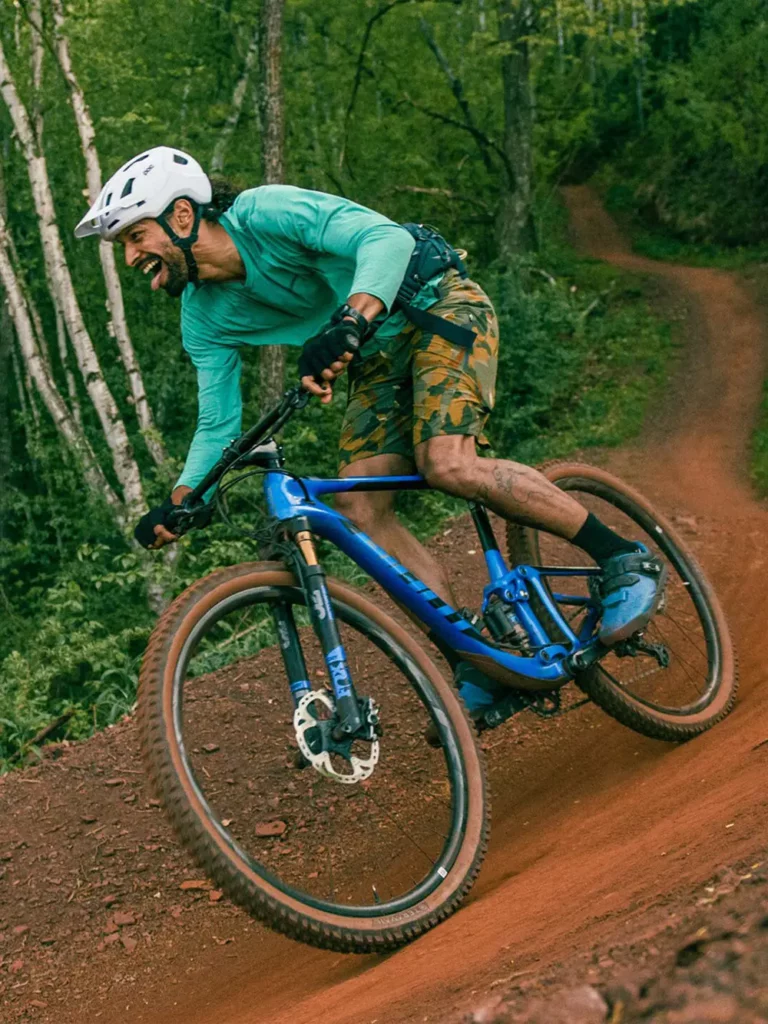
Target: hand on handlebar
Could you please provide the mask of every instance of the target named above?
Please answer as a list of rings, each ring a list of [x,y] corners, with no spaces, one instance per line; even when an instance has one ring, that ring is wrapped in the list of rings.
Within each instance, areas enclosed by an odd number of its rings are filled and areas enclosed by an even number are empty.
[[[184,498],[192,491],[189,487],[182,486],[175,489],[172,496],[168,498],[160,505],[149,510],[139,521],[134,531],[134,538],[146,549],[157,550],[176,540],[191,528],[199,528],[208,525],[212,517],[213,509],[211,505],[200,504],[190,509],[183,505]]]
[[[332,399],[333,382],[343,372],[354,357],[354,352],[344,352],[338,359],[333,361],[328,368],[321,371],[320,375],[325,383],[319,383],[314,375],[308,375],[301,376],[301,383],[303,388],[312,394],[320,397],[321,404],[328,404]]]
[[[299,374],[303,388],[309,392],[320,397],[322,404],[326,404],[332,400],[332,382],[341,374],[360,348],[366,319],[345,318],[340,310],[334,319],[321,331],[305,343],[299,358]]]

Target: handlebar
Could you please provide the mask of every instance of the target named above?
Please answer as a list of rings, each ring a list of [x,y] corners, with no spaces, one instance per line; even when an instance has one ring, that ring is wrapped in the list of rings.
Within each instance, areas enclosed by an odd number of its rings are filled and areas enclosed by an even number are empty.
[[[285,392],[279,403],[262,417],[255,425],[235,439],[224,450],[221,457],[191,492],[185,496],[181,504],[168,515],[167,527],[172,532],[181,535],[200,523],[201,515],[207,507],[203,499],[208,490],[217,484],[228,469],[242,456],[285,425],[295,413],[307,405],[311,395],[300,385],[296,385]]]

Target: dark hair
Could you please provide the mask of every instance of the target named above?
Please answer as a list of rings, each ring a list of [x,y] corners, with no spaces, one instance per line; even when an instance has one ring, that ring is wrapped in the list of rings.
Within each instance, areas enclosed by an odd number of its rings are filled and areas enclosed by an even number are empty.
[[[224,212],[231,207],[237,196],[244,190],[229,180],[220,176],[211,176],[212,200],[202,208],[202,218],[208,221],[217,221]]]

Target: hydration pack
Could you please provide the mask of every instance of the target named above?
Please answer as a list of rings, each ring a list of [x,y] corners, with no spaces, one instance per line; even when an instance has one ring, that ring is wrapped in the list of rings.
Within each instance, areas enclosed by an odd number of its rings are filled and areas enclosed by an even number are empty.
[[[401,225],[415,238],[415,247],[393,305],[393,312],[402,311],[407,318],[418,327],[430,333],[436,334],[459,346],[471,348],[475,339],[475,332],[425,310],[418,309],[411,304],[414,297],[433,277],[454,268],[462,279],[469,275],[458,252],[433,228],[427,225],[411,223]]]

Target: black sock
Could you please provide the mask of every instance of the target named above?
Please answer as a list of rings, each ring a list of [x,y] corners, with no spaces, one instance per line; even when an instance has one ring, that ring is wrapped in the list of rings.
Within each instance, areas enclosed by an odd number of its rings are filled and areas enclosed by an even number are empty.
[[[583,550],[598,563],[602,563],[611,557],[617,554],[637,551],[637,544],[624,539],[604,524],[594,514],[589,513],[586,521],[570,542]]]

